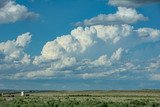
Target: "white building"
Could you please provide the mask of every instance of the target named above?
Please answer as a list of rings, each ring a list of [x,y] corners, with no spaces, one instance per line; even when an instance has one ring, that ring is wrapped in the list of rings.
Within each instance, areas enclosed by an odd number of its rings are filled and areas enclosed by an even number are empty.
[[[21,91],[21,96],[24,96],[24,91]]]

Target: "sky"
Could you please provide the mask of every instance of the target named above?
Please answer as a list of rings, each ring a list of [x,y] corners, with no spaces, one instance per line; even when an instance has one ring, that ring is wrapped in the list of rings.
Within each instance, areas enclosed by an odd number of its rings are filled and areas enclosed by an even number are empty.
[[[125,90],[148,89],[160,89],[160,19],[160,0],[66,0],[41,0],[0,0],[0,89],[31,90],[35,89],[42,90]]]

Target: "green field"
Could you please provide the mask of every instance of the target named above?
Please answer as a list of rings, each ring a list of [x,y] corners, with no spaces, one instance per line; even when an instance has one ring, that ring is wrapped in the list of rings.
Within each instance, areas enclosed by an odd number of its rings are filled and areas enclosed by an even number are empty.
[[[19,93],[17,93],[7,94],[7,93],[0,97],[0,107],[160,107],[160,91],[157,91],[145,90],[143,91],[55,91],[41,92],[37,92],[27,93],[25,93],[30,95],[21,97]]]

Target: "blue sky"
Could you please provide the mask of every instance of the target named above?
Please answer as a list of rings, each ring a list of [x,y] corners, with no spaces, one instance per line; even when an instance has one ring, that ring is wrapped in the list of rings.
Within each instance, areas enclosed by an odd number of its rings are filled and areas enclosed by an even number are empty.
[[[17,35],[18,35],[24,32],[33,32],[31,33],[35,35],[34,36],[32,40],[35,41],[30,44],[33,46],[38,46],[38,48],[34,49],[32,49],[31,54],[36,55],[40,53],[41,49],[43,46],[47,41],[55,39],[57,36],[61,36],[62,35],[67,34],[75,27],[74,24],[75,23],[79,21],[81,21],[87,18],[90,18],[101,13],[107,13],[112,12],[116,9],[110,8],[112,9],[107,9],[106,5],[106,1],[89,0],[85,1],[79,0],[70,0],[66,2],[65,0],[60,1],[56,0],[52,1],[52,0],[47,1],[43,0],[32,2],[28,0],[24,0],[22,1],[20,0],[16,2],[18,2],[22,4],[27,6],[29,9],[34,11],[40,14],[39,18],[33,21],[22,21],[14,23],[2,25],[0,25],[0,28],[5,32],[0,32],[2,36],[3,35],[4,35],[1,40],[1,41],[5,41],[12,38],[13,39],[17,37]],[[12,34],[12,35],[9,34],[13,33]]]
[[[148,88],[155,89],[159,89],[158,85],[160,81],[160,33],[160,26],[159,22],[160,16],[159,12],[160,8],[160,3],[156,0],[148,0],[137,3],[137,0],[124,0],[120,1],[116,0],[70,0],[66,2],[66,0],[5,0],[0,0],[0,70],[0,89],[50,89],[65,90],[108,89],[143,89]],[[74,86],[79,83],[79,86]]]

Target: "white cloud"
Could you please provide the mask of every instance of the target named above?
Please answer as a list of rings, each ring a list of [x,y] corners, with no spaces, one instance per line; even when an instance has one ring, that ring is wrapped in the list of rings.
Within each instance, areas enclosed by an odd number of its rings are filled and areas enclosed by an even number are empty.
[[[160,81],[160,74],[151,74],[150,76],[150,80],[153,80]]]
[[[40,67],[40,71],[39,69],[35,69],[32,71],[26,71],[18,73],[15,74],[10,77],[12,79],[17,79],[22,78],[26,79],[43,78],[53,78],[60,77],[62,78],[67,76],[68,77],[74,76],[78,78],[82,76],[84,78],[81,73],[85,71],[87,73],[92,72],[91,75],[96,74],[98,70],[100,70],[99,74],[105,74],[104,76],[108,75],[115,72],[119,72],[119,70],[115,70],[114,72],[110,71],[111,72],[104,72],[105,69],[112,66],[112,64],[117,62],[120,58],[122,56],[119,56],[119,58],[115,60],[113,60],[106,55],[102,55],[97,59],[93,60],[93,61],[89,59],[87,60],[83,59],[80,61],[76,61],[78,60],[74,57],[68,57],[55,61],[46,62],[48,63],[45,65],[49,64],[49,66],[42,67],[40,66],[44,66],[42,64],[32,65],[33,66],[31,67],[36,66]],[[120,48],[114,52],[112,56],[116,55],[114,54],[116,53],[120,55],[122,55],[121,54],[117,52],[123,49]],[[100,72],[104,71],[103,72],[103,73]],[[100,78],[100,75],[99,76]]]
[[[105,73],[88,73],[80,74],[80,78],[81,76],[83,79],[87,79],[94,78],[92,79],[97,78],[102,77],[100,78],[107,76],[105,75],[106,71]]]
[[[6,72],[6,73],[12,69],[12,72],[3,77],[14,79],[25,78],[23,79],[42,78],[57,78],[55,77],[64,78],[101,78],[110,77],[117,78],[121,78],[123,77],[128,78],[127,75],[132,79],[135,74],[148,71],[147,64],[137,63],[133,64],[136,59],[132,56],[132,52],[134,47],[138,46],[144,43],[153,43],[159,40],[160,35],[159,34],[159,30],[155,29],[147,28],[134,29],[134,27],[126,24],[121,25],[107,25],[109,26],[99,25],[93,26],[82,28],[84,27],[79,27],[71,31],[71,34],[58,37],[54,40],[46,43],[43,48],[40,56],[36,56],[33,61],[29,55],[24,52],[24,50],[31,40],[31,33],[26,33],[19,36],[14,40],[9,40],[5,42],[0,43],[0,63],[1,68],[0,72]],[[141,78],[140,74],[137,78]],[[142,33],[146,31],[148,33]],[[129,71],[131,73],[126,73]],[[2,74],[5,75],[5,73]]]
[[[120,64],[115,67],[116,66],[109,66],[111,67],[107,66],[103,66],[103,68],[101,65],[101,69],[97,69],[102,71],[91,72],[83,73],[82,73],[77,76],[79,76],[84,79],[89,79],[93,78],[91,79],[100,78],[105,78],[107,77],[109,79],[118,79],[122,78],[123,80],[124,76],[124,75],[120,73],[128,72],[130,75],[130,73],[135,71],[137,69],[132,63],[128,62],[129,63]],[[131,70],[129,73],[128,70]],[[124,78],[128,78],[127,76]]]
[[[132,26],[127,24],[132,24],[142,20],[146,20],[147,18],[137,12],[135,9],[122,7],[118,7],[118,11],[114,14],[104,15],[100,15],[91,19],[84,21],[85,26],[86,25],[90,27],[78,27],[72,30],[70,34],[57,37],[55,40],[49,41],[45,44],[42,50],[40,55],[35,57],[28,55],[25,51],[26,46],[30,43],[31,39],[31,33],[26,33],[19,36],[14,40],[9,40],[5,42],[0,43],[0,71],[2,74],[0,78],[21,79],[49,78],[72,78],[70,79],[79,78],[87,79],[94,78],[121,79],[148,79],[153,77],[158,78],[153,75],[150,77],[150,74],[158,74],[159,66],[159,61],[157,60],[153,61],[150,59],[141,60],[134,55],[135,53],[139,54],[139,47],[144,47],[145,43],[149,44],[153,44],[160,41],[160,30],[151,28],[140,28],[136,29]],[[8,1],[0,7],[1,10],[8,6],[15,8],[16,12],[17,6],[21,11],[16,14],[20,13],[24,10],[25,15],[30,13],[27,8],[12,1]],[[12,22],[17,21],[23,17],[13,18],[15,21],[11,21],[6,18],[6,22]],[[155,57],[157,54],[151,55],[147,55],[150,56]],[[141,55],[146,54],[144,50]],[[16,13],[11,14],[15,17],[15,14]],[[151,47],[147,49],[151,51]]]
[[[38,78],[43,77],[49,77],[54,75],[54,71],[51,71],[50,68],[43,70],[39,70],[27,72],[17,73],[13,76],[9,78],[14,79],[20,79],[18,78],[30,79],[40,77]]]
[[[59,61],[52,64],[51,67],[52,68],[57,69],[61,69],[66,68],[72,66],[74,66],[76,63],[76,58],[72,57],[73,58],[67,57],[62,60],[59,60]]]
[[[155,69],[160,67],[160,62],[155,62],[157,63],[150,63],[150,66],[148,67]]]
[[[83,20],[85,21],[83,22],[79,22],[75,24],[78,25],[83,25],[87,26],[96,25],[102,25],[117,24],[132,24],[137,22],[138,21],[145,21],[149,18],[143,16],[142,14],[137,13],[137,11],[135,9],[123,7],[118,7],[118,11],[114,14],[107,14],[109,15],[101,14],[99,15],[90,19]]]
[[[141,6],[147,4],[156,3],[160,2],[159,0],[109,0],[108,4],[115,6],[119,6],[128,7],[136,7]]]
[[[112,43],[110,44],[114,43],[115,44],[123,38],[125,38],[132,35],[133,31],[133,27],[129,25],[123,24],[125,25],[111,25],[105,26],[99,25],[95,26],[95,28],[97,31],[97,36],[101,39],[105,41],[107,43]]]
[[[115,62],[119,61],[121,58],[123,54],[124,49],[120,48],[118,49],[114,52],[110,58],[106,55],[103,55],[99,57],[99,58],[94,61],[91,61],[90,64],[94,67],[98,67],[103,66],[107,67],[110,66]]]
[[[31,39],[31,35],[28,31],[28,33],[23,34],[17,37],[16,44],[16,45],[20,47],[24,47],[30,43]]]
[[[101,56],[96,60],[92,62],[89,63],[92,64],[92,65],[97,67],[98,65],[98,67],[101,66],[111,66],[112,62],[110,60],[107,56],[108,55],[103,55]]]
[[[94,77],[96,77],[92,75],[96,75],[99,77],[104,74],[107,76],[111,73],[111,74],[115,74],[129,70],[137,71],[138,69],[142,71],[143,71],[147,68],[144,67],[140,68],[141,66],[137,68],[131,63],[127,62],[125,66],[119,62],[124,62],[123,57],[121,56],[123,56],[129,60],[135,60],[131,58],[131,59],[124,55],[126,52],[138,45],[148,42],[149,43],[155,42],[155,38],[153,38],[153,34],[155,35],[156,34],[157,39],[160,35],[156,33],[151,32],[159,32],[159,30],[147,28],[134,29],[134,27],[129,25],[123,24],[125,25],[107,25],[109,26],[100,25],[88,27],[82,28],[84,27],[79,27],[71,31],[71,34],[61,36],[52,41],[46,43],[43,48],[40,56],[36,56],[33,62],[34,66],[48,65],[49,66],[42,68],[45,70],[40,71],[35,69],[34,71],[30,72],[29,71],[26,75],[34,74],[35,71],[35,76],[32,77],[40,76],[38,75],[41,72],[45,71],[46,73],[51,74],[50,77],[55,77],[59,75],[60,73],[61,77],[63,77],[62,72],[67,70],[75,72],[67,75],[75,75],[75,77],[79,77],[80,74],[82,78],[87,78],[86,76],[90,76],[89,78]],[[145,37],[149,38],[148,39],[144,39],[144,37],[141,33],[141,29],[143,29],[143,31],[150,29],[149,33],[147,33]],[[117,69],[118,65],[120,69]],[[133,54],[131,53],[128,52],[128,54]],[[115,69],[114,66],[117,66]],[[46,75],[47,77],[50,75]]]
[[[6,62],[10,62],[14,61],[15,62],[19,62],[22,58],[22,63],[26,62],[29,63],[30,61],[29,62],[29,57],[24,51],[25,48],[31,40],[31,35],[28,31],[28,33],[23,34],[19,36],[18,36],[16,40],[9,40],[5,42],[0,43],[0,52],[4,57],[3,61]]]
[[[112,62],[113,61],[118,60],[121,58],[122,54],[122,51],[123,53],[124,49],[120,48],[114,53],[113,54],[111,57]]]
[[[22,64],[30,64],[31,61],[30,56],[31,55],[24,54],[24,56],[21,61]]]
[[[148,40],[154,41],[152,40],[157,41],[160,39],[160,30],[156,29],[148,28],[141,28],[136,31],[140,34],[138,35],[144,38],[144,39],[150,41]]]
[[[146,70],[150,72],[159,71],[160,67],[160,56],[157,57],[152,59],[151,60],[147,66],[146,65]]]
[[[38,17],[39,15],[33,12],[29,12],[27,7],[26,7],[23,5],[18,4],[14,1],[8,0],[6,1],[2,0],[0,3],[1,3],[0,10],[0,24],[11,23],[13,23],[20,20],[28,19],[32,19]]]
[[[56,40],[51,41],[46,43],[43,48],[41,54],[41,56],[37,57],[36,57],[34,62],[39,63],[42,61],[62,59],[66,57],[76,57],[78,58],[84,56],[83,58],[87,58],[87,55],[95,52],[94,47],[101,48],[101,45],[104,44],[104,48],[112,48],[113,52],[119,48],[119,50],[112,57],[112,59],[119,59],[118,53],[119,54],[120,54],[122,50],[122,49],[118,47],[126,48],[133,47],[140,44],[147,42],[151,42],[159,40],[160,35],[159,33],[160,31],[158,30],[147,28],[141,28],[137,30],[135,30],[132,26],[128,25],[124,24],[126,25],[107,25],[109,26],[100,25],[82,28],[83,27],[79,27],[76,29],[72,30],[70,35],[64,35],[55,39]],[[93,59],[97,58],[93,56]],[[143,33],[144,32],[145,32],[147,33]],[[147,40],[146,38],[147,36]]]

